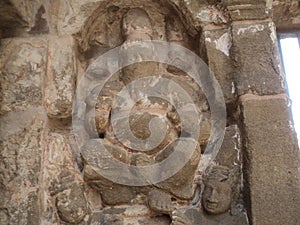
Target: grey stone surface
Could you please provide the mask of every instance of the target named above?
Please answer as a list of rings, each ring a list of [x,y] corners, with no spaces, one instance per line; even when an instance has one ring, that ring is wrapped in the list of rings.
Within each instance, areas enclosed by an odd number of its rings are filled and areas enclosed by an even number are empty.
[[[232,45],[232,38],[230,29],[219,29],[215,30],[205,30],[202,34],[204,42],[204,46],[203,46],[206,50],[208,61],[208,65],[211,70],[221,86],[226,103],[231,103],[235,101],[236,94],[235,91],[234,76],[233,78],[234,72],[233,61],[231,60],[230,53],[230,49]]]
[[[280,62],[277,44],[277,41],[275,29],[273,22],[262,22],[258,23],[253,23],[249,24],[235,23],[232,26],[233,45],[231,49],[231,53],[236,67],[234,71],[235,82],[238,95],[249,93],[261,95],[266,95],[284,93],[284,80],[282,71],[280,67]]]
[[[229,168],[233,168],[236,165],[241,165],[242,156],[240,138],[240,133],[238,128],[237,125],[232,125],[228,127],[226,127],[226,129],[224,139],[221,147],[216,157],[215,161],[216,161],[218,165],[225,166]]]
[[[299,149],[295,137],[294,132],[291,127],[290,112],[288,105],[288,100],[286,95],[265,96],[261,97],[250,95],[246,95],[240,98],[240,104],[243,121],[242,124],[244,152],[244,173],[248,207],[250,214],[251,225],[272,224],[276,225],[287,224],[295,225],[300,223],[300,198],[299,161]]]

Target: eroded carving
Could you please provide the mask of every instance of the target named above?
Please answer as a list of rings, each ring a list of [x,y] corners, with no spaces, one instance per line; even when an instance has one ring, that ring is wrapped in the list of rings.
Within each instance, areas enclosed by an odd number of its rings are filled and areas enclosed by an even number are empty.
[[[205,186],[202,197],[202,208],[190,208],[175,210],[172,216],[173,221],[172,224],[175,225],[187,225],[194,224],[192,225],[203,224],[211,225],[218,224],[222,224],[239,225],[248,224],[246,215],[236,204],[236,200],[238,192],[237,187],[238,178],[238,174],[236,169],[231,169],[231,170],[226,167],[220,166],[215,166],[209,174],[204,178],[204,182]]]
[[[192,85],[192,81],[186,74],[173,72],[155,62],[144,62],[130,65],[122,69],[118,80],[115,75],[101,91],[98,97],[94,95],[97,91],[97,87],[86,100],[87,105],[86,128],[89,133],[96,131],[104,146],[111,155],[118,160],[129,165],[144,166],[161,162],[167,158],[173,153],[177,138],[183,133],[186,138],[190,134],[181,127],[181,119],[171,103],[157,97],[149,97],[138,102],[134,105],[128,118],[112,121],[111,112],[116,96],[123,87],[140,78],[151,76],[158,81],[162,75],[170,79],[182,83],[189,94],[198,102],[202,93]],[[97,139],[91,139],[81,148],[84,164],[84,178],[86,182],[100,192],[103,202],[107,206],[115,206],[123,204],[131,204],[145,205],[155,214],[171,214],[175,207],[192,199],[194,191],[193,184],[201,153],[199,144],[186,165],[178,173],[159,183],[141,187],[127,186],[110,181],[97,172],[97,168],[109,166],[106,159],[109,155],[100,151],[97,145]],[[122,32],[124,39],[124,44],[121,50],[122,59],[129,60],[134,57],[146,58],[155,54],[151,45],[146,47],[138,45],[143,41],[152,40],[153,29],[150,18],[146,11],[140,8],[132,8],[125,13],[122,20]],[[150,122],[154,117],[157,121],[155,131],[158,138],[165,128],[165,136],[160,144],[149,151],[138,151],[125,145],[119,141],[114,132],[114,123],[117,123],[119,129],[117,132],[126,132],[126,122],[129,118],[130,131],[139,139],[147,139],[151,134],[149,127]],[[130,96],[134,99],[142,95],[137,87],[134,91],[129,90]],[[184,35],[181,30],[176,28],[176,33],[182,37],[176,40],[184,46]],[[112,174],[116,176],[122,176],[117,168],[110,168]],[[161,168],[160,172],[155,170],[158,176],[169,168]],[[190,110],[186,109],[186,120],[189,121]],[[185,148],[178,153],[185,157]],[[101,220],[113,217],[100,215]],[[95,118],[93,118],[93,105],[95,105]],[[138,177],[143,174],[134,174]],[[166,29],[171,29],[169,24]],[[144,85],[149,85],[146,80]],[[140,47],[144,50],[135,49]],[[171,162],[175,164],[180,162]],[[166,88],[170,88],[167,84]]]

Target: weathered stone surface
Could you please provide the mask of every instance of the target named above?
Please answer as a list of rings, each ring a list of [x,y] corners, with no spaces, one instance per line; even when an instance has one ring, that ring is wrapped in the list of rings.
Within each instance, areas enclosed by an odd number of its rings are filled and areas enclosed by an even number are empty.
[[[0,115],[3,115],[9,112],[17,110],[24,110],[33,106],[40,106],[42,99],[42,83],[45,76],[47,41],[41,38],[26,38],[22,39],[5,39],[1,40],[1,45],[0,49],[1,53],[0,60],[0,69],[1,67],[0,77],[1,89],[0,87],[1,97],[1,102]]]
[[[71,189],[67,189],[59,193],[56,198],[56,204],[59,216],[63,221],[71,223],[76,224],[82,221],[87,213],[88,208],[87,207],[87,203],[84,195],[84,191],[81,185],[76,184],[69,188]]]
[[[199,145],[196,145],[192,155],[184,166],[184,167],[179,170],[176,174],[160,183],[154,185],[161,189],[169,192],[175,196],[181,199],[191,199],[193,196],[193,183],[195,176],[196,171],[198,167],[199,161],[201,157],[201,151]],[[174,152],[177,143],[173,142],[163,151],[158,154],[156,158],[156,162],[159,162],[171,156],[169,155]],[[186,149],[183,148],[178,151],[179,156],[181,156],[177,158],[178,161],[175,160],[170,163],[176,165],[180,163],[180,161],[187,157]],[[163,171],[167,172],[170,169],[169,164],[166,168],[162,168],[162,171],[157,171],[159,175]],[[186,146],[188,146],[188,142],[186,139]]]
[[[77,156],[76,149],[76,143],[72,143],[69,135],[67,131],[57,129],[53,131],[46,130],[44,138],[45,142],[45,146],[43,154],[43,165],[42,182],[44,187],[41,191],[42,201],[42,214],[40,219],[45,223],[59,223],[61,217],[66,222],[75,221],[81,221],[83,217],[87,214],[87,202],[84,196],[84,183],[77,164],[76,163]],[[76,208],[72,207],[76,204]]]
[[[143,225],[169,225],[171,222],[169,216],[161,216],[151,217],[154,215],[146,206],[138,205],[124,205],[119,207],[108,207],[104,208],[102,212],[94,212],[91,216],[88,222],[89,225],[105,225],[103,224],[128,225],[136,224]]]
[[[200,158],[200,149],[198,145],[191,159],[179,172],[163,182],[144,187],[126,186],[104,179],[96,167],[111,166],[108,159],[99,153],[100,149],[90,146],[81,152],[70,131],[70,122],[76,79],[82,77],[83,71],[96,57],[126,41],[153,40],[167,40],[199,53],[199,47],[221,85],[230,114],[228,124],[236,123],[237,105],[236,97],[249,93],[264,95],[284,92],[279,64],[274,24],[270,23],[271,9],[269,0],[166,0],[123,0],[79,0],[57,1],[35,0],[7,0],[0,3],[0,37],[24,37],[1,40],[0,73],[0,147],[0,224],[117,224],[166,225],[171,223],[170,217],[174,208],[189,207],[187,215],[197,219],[192,222],[185,218],[181,224],[215,224],[221,221],[225,224],[244,224],[245,214],[239,207],[229,209],[228,197],[232,197],[228,185],[216,205],[208,191],[222,190],[221,185],[214,183],[201,194],[197,181],[203,175],[197,166]],[[240,99],[245,157],[244,163],[245,185],[246,189],[243,195],[247,197],[253,224],[299,224],[299,185],[297,169],[299,163],[290,129],[289,109],[282,97],[254,97],[245,96]],[[116,73],[98,96],[93,91],[85,100],[87,113],[85,126],[87,133],[97,135],[89,137],[102,139],[112,156],[121,162],[140,167],[158,163],[167,158],[174,149],[172,145],[159,152],[181,134],[185,137],[189,136],[188,130],[199,126],[192,122],[190,109],[185,110],[182,118],[170,103],[151,97],[134,105],[128,117],[131,130],[135,137],[146,140],[153,130],[149,128],[151,119],[157,117],[160,125],[167,121],[167,137],[152,151],[138,152],[116,138],[111,122],[111,109],[116,95],[124,85],[137,78],[155,74],[179,83],[196,104],[201,115],[199,143],[204,149],[209,140],[211,131],[210,109],[201,90],[182,70],[171,66],[148,63],[129,67]],[[224,142],[214,163],[219,165],[240,168],[239,131],[234,125],[226,128]],[[281,29],[293,29],[299,27],[299,2],[295,0],[274,0],[274,23]],[[113,64],[118,60],[106,59],[100,72],[90,67],[88,77],[93,84],[109,73],[105,66]],[[224,198],[227,212],[219,215],[217,211],[209,211],[210,206],[222,205]],[[202,211],[190,209],[191,203],[197,203],[201,198],[204,202]],[[182,63],[189,56],[171,53],[169,57]],[[181,148],[177,157],[171,164],[179,164],[185,156],[185,149]],[[111,168],[111,174],[120,179],[126,171]],[[177,89],[164,85],[163,93],[179,93]],[[154,171],[159,178],[168,170],[168,166]],[[148,49],[138,56],[143,58],[154,53]],[[124,58],[137,57],[133,48]],[[163,136],[159,125],[155,127],[156,136]],[[128,9],[142,8],[135,13],[128,15]],[[140,88],[130,95],[142,96]],[[125,125],[121,124],[121,132],[126,133]],[[142,179],[147,174],[134,173]],[[86,87],[86,94],[95,86]],[[198,47],[199,35],[203,41]],[[184,130],[181,121],[187,121]],[[233,29],[227,29],[230,21]],[[50,33],[57,36],[39,35]],[[184,66],[189,71],[190,63]],[[46,120],[46,109],[50,119]],[[27,38],[36,35],[40,37]],[[176,102],[180,99],[174,96]]]
[[[224,3],[226,5],[230,15],[231,19],[235,21],[238,20],[246,20],[265,19],[271,17],[272,13],[272,0],[255,0],[257,1],[249,0],[225,0]]]
[[[230,57],[230,49],[232,45],[232,40],[231,33],[229,29],[220,29],[218,30],[207,30],[202,33],[203,37],[200,39],[203,39],[208,59],[208,64],[214,75],[218,81],[222,89],[226,103],[232,103],[235,99],[235,95],[234,78],[233,76],[234,72],[233,63]]]
[[[43,108],[40,107],[42,95],[42,83],[45,73],[47,41],[40,38],[26,38],[22,39],[2,39],[0,62],[1,72],[1,95],[0,124],[1,122],[0,135],[1,144],[0,151],[0,191],[2,199],[0,204],[1,212],[5,212],[4,216],[8,224],[38,224],[40,215],[39,191],[42,148],[42,132],[44,125],[45,116]]]
[[[0,135],[1,144],[0,151],[0,190],[2,198],[0,208],[6,212],[6,224],[34,224],[39,223],[40,215],[39,192],[39,176],[41,163],[42,143],[42,132],[44,121],[44,110],[39,106],[41,103],[43,77],[45,73],[47,42],[41,39],[33,38],[26,39],[3,39],[1,49],[2,53],[1,58],[1,97],[0,124],[1,122]]]
[[[49,33],[49,29],[48,24],[46,11],[44,5],[41,5],[38,10],[35,16],[35,21],[34,25],[30,30],[28,33],[33,35],[40,34],[45,34]],[[46,7],[48,6],[47,4]]]
[[[179,11],[179,14],[182,15],[183,13],[182,19],[185,25],[188,29],[191,34],[197,32],[203,25],[211,23],[219,25],[225,24],[229,22],[229,17],[228,13],[223,9],[225,8],[219,6],[220,1],[208,0],[209,1],[201,0],[202,1],[194,0],[169,0],[174,8]]]
[[[284,81],[280,65],[276,34],[274,24],[271,22],[261,22],[263,23],[245,24],[236,23],[232,25],[233,45],[231,49],[231,53],[235,62],[236,67],[234,73],[237,92],[239,96],[246,93],[252,93],[260,95],[264,95],[284,93]]]
[[[44,103],[47,113],[50,118],[67,118],[71,116],[72,112],[73,100],[75,92],[75,86],[77,69],[76,64],[75,49],[75,45],[71,37],[65,36],[67,37],[54,37],[50,39],[49,46],[47,73],[45,84],[45,90]]]
[[[48,27],[46,19],[45,10],[44,6],[42,4],[44,0],[35,0],[31,1],[25,0],[10,0],[6,1],[0,1],[0,37],[4,38],[17,36],[22,35],[28,31],[35,34],[48,32]]]
[[[297,0],[283,1],[285,0],[274,0],[273,3],[273,20],[276,26],[277,30],[282,31],[284,31],[289,30],[287,31],[295,30],[295,31],[299,30],[300,24],[300,2]]]
[[[236,165],[241,165],[241,152],[239,140],[240,139],[240,135],[239,130],[236,125],[232,125],[226,128],[224,137],[222,145],[215,159],[218,165],[225,166],[229,168],[233,168]]]
[[[84,167],[84,179],[87,183],[89,185],[93,187],[101,193],[102,199],[105,204],[112,205],[122,204],[126,203],[130,203],[136,196],[136,192],[134,187],[131,187],[114,183],[111,181],[105,178],[100,174],[96,172],[98,168],[109,168],[112,177],[115,173],[115,175],[120,176],[120,172],[121,172],[117,166],[111,164],[110,158],[114,157],[123,162],[128,163],[130,158],[128,153],[124,149],[110,143],[104,139],[102,142],[111,155],[107,154],[104,154],[103,150],[101,151],[100,147],[97,141],[92,139],[83,146],[81,150],[83,159],[87,163]]]
[[[42,140],[42,131],[44,124],[43,119],[38,116],[36,116],[28,127],[21,132],[13,134],[7,137],[1,142],[0,151],[0,192],[1,198],[0,207],[2,214],[4,213],[5,220],[10,224],[39,224],[40,213],[39,194],[39,188],[42,148],[43,147]]]
[[[159,213],[171,214],[174,209],[175,209],[172,203],[171,199],[171,195],[165,192],[160,190],[154,189],[155,190],[151,190],[148,196],[148,204],[151,210],[155,211]]]
[[[119,30],[113,20],[121,18],[118,12],[115,19],[111,16],[118,11],[122,12],[121,15],[126,12],[126,8],[130,8],[141,7],[146,9],[151,15],[153,10],[160,10],[165,12],[168,10],[176,11],[181,18],[185,26],[191,35],[195,35],[201,29],[201,25],[209,23],[222,24],[229,22],[229,16],[222,8],[217,6],[212,2],[193,0],[170,0],[167,4],[163,1],[159,2],[154,2],[149,0],[137,1],[132,0],[124,1],[87,0],[82,1],[77,0],[69,2],[57,2],[51,6],[53,14],[51,28],[57,30],[59,34],[74,34],[80,31],[84,26],[84,29],[91,26],[98,18],[102,17],[103,25],[103,29],[108,27],[103,23],[110,22],[108,26],[112,26],[116,29]],[[114,37],[113,40],[107,40],[107,37],[103,36],[96,41],[100,44],[106,44],[106,42],[120,41],[120,37]],[[91,36],[100,35],[99,34],[88,34],[87,39]],[[104,13],[106,10],[110,11],[109,14]],[[108,31],[108,36],[110,36],[110,31]],[[72,11],[67,9],[72,8]]]
[[[177,225],[183,224],[184,225],[191,225],[189,224],[198,225],[202,224],[213,225],[221,224],[240,225],[244,225],[248,224],[246,215],[241,209],[237,209],[236,202],[236,195],[238,187],[238,177],[234,169],[230,170],[229,168],[222,166],[214,166],[210,172],[205,176],[204,182],[205,186],[203,191],[202,202],[202,208],[191,207],[176,209],[172,214],[172,224]]]
[[[10,3],[6,3],[3,1],[1,1],[0,6],[0,25],[1,23],[0,30],[0,37],[2,38],[7,37],[16,36],[24,31],[28,25],[27,21],[23,19],[18,11],[15,6]]]
[[[240,98],[242,115],[243,121],[242,121],[244,149],[244,173],[248,207],[250,215],[251,224],[272,224],[276,225],[287,224],[295,225],[300,223],[299,207],[300,205],[300,184],[298,167],[300,162],[299,157],[299,148],[293,132],[291,128],[290,113],[287,96],[283,95],[268,96],[260,97],[252,95],[245,95]]]

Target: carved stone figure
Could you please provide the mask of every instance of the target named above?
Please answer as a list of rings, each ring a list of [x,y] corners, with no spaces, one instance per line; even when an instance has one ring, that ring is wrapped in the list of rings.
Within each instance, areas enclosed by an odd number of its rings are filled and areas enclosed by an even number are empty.
[[[220,166],[215,166],[212,170],[206,177],[204,181],[205,186],[202,197],[202,208],[193,208],[179,209],[174,211],[172,217],[172,225],[188,225],[192,224],[195,225],[199,224],[212,225],[222,224],[239,225],[244,225],[248,224],[246,214],[242,210],[237,208],[236,204],[237,190],[237,177],[235,169],[230,170],[226,167]]]
[[[112,121],[111,116],[111,111],[116,95],[124,86],[128,85],[134,80],[151,76],[155,79],[160,79],[158,74],[162,73],[166,74],[169,72],[160,70],[157,62],[144,62],[130,65],[122,69],[119,79],[114,79],[106,83],[106,85],[95,99],[96,88],[86,100],[87,107],[86,122],[86,128],[89,133],[96,131],[104,146],[111,155],[102,152],[96,143],[99,139],[95,139],[95,136],[91,136],[91,138],[81,149],[84,165],[84,178],[87,183],[99,191],[105,206],[114,206],[124,204],[135,204],[146,205],[154,212],[158,214],[171,214],[175,207],[178,201],[185,203],[193,197],[193,182],[200,158],[201,152],[198,144],[192,156],[184,167],[171,177],[159,183],[139,187],[122,185],[111,181],[103,177],[97,170],[106,166],[108,162],[106,157],[113,157],[120,161],[129,165],[141,166],[150,165],[161,162],[170,156],[176,145],[176,140],[181,134],[185,132],[181,127],[181,122],[176,111],[172,105],[165,100],[155,97],[149,97],[140,101],[136,102],[131,111],[129,118]],[[138,46],[140,41],[152,40],[152,27],[150,19],[147,13],[143,9],[137,8],[129,10],[123,17],[122,22],[122,32],[125,39],[120,54],[124,60],[130,60],[134,57],[138,57],[145,58],[154,54],[153,48],[149,47]],[[160,144],[151,150],[142,152],[130,148],[116,138],[115,132],[127,132],[125,125],[128,119],[131,131],[138,139],[147,139],[151,134],[149,127],[149,123],[154,117],[157,121],[154,133],[159,137],[162,130],[166,128],[165,136]],[[120,168],[110,168],[110,172],[116,176],[122,176],[118,170]],[[138,88],[129,94],[133,99],[140,94]],[[97,102],[95,108],[95,118],[93,118],[93,103],[96,98]],[[155,171],[159,177],[165,171],[163,167],[160,171]],[[185,157],[185,150],[183,147],[178,153]],[[114,130],[113,123],[118,123],[119,131]],[[180,82],[191,81],[182,77]],[[138,44],[136,45],[131,45],[132,41]],[[187,118],[190,112],[187,110]],[[105,216],[99,216],[103,219]],[[165,88],[169,88],[167,84]],[[95,121],[96,125],[92,125]],[[179,162],[171,162],[176,164]]]

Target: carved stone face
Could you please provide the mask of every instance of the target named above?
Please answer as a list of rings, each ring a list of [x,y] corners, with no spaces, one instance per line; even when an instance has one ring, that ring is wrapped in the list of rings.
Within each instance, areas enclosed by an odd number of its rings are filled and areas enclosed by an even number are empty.
[[[232,193],[232,188],[230,183],[228,180],[222,181],[216,180],[212,180],[214,181],[208,181],[206,185],[203,193],[202,202],[203,208],[210,214],[220,214],[225,212],[229,210],[231,204],[233,192]]]

